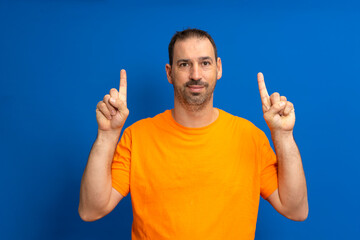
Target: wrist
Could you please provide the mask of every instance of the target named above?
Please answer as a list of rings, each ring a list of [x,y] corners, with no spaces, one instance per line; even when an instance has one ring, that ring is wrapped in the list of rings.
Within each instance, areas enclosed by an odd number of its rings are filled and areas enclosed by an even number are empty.
[[[274,141],[275,140],[289,140],[294,139],[293,134],[293,130],[288,131],[282,130],[273,130],[272,132],[271,130],[271,135]]]
[[[108,131],[106,131],[98,129],[98,132],[97,139],[102,142],[117,143],[119,139],[122,127],[120,129]]]

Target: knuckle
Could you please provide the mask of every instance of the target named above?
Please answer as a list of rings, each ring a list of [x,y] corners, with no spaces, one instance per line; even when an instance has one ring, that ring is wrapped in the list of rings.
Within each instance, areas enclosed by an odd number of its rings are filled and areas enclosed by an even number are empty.
[[[116,94],[117,92],[118,91],[114,88],[113,87],[110,91],[110,94]]]
[[[105,103],[108,99],[109,101],[110,95],[108,94],[106,94],[103,99],[103,100]]]
[[[293,104],[291,102],[287,102],[286,107],[288,109],[292,109],[293,108]]]
[[[97,104],[97,108],[99,108],[103,102],[104,101],[99,101]]]
[[[102,101],[100,104],[101,109],[102,108],[106,108],[106,106],[105,102]]]

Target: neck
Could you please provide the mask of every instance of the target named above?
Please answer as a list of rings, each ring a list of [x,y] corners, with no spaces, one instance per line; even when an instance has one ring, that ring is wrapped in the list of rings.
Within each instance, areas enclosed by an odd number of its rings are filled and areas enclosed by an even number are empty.
[[[172,115],[176,122],[177,122],[183,126],[191,128],[197,128],[204,127],[210,124],[215,121],[218,117],[219,115],[219,111],[213,107],[213,103],[212,98],[205,106],[193,108],[189,107],[185,107],[177,101],[175,99],[174,108],[173,110],[172,108]]]

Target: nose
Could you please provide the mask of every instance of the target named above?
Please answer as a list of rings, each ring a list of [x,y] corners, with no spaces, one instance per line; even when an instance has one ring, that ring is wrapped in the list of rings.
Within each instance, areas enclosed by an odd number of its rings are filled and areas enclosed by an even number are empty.
[[[201,80],[201,69],[198,64],[194,64],[191,69],[190,76],[191,79],[196,81]]]

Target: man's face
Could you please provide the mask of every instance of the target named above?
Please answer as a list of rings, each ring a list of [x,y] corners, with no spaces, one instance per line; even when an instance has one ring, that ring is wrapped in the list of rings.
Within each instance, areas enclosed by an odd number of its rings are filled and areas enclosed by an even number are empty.
[[[217,80],[221,78],[221,61],[219,57],[216,61],[215,56],[214,49],[210,41],[206,38],[200,38],[194,37],[180,41],[176,41],[174,48],[173,61],[173,65],[171,66],[167,63],[166,68],[168,80],[174,86],[175,101],[177,101],[186,108],[190,107],[192,109],[200,109],[203,107],[213,99],[213,93]]]

